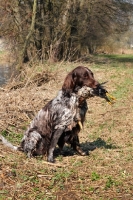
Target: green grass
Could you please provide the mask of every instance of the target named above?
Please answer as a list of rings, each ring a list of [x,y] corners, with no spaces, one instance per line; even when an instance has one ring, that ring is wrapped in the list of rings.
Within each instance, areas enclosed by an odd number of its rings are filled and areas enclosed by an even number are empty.
[[[1,50],[0,49],[0,53],[1,55],[5,53],[5,51]]]
[[[8,140],[12,143],[15,144],[20,144],[21,140],[22,140],[23,134],[19,134],[21,133],[17,134],[14,132],[8,132],[5,130],[4,129],[1,133],[1,135],[2,135]]]
[[[107,58],[112,61],[123,63],[129,62],[132,63],[133,61],[133,55],[131,54],[121,54],[119,55],[113,54],[111,55],[98,55],[98,57]]]
[[[116,90],[113,94],[117,97],[115,98],[126,98],[128,93],[130,93],[132,91],[133,85],[133,80],[132,76],[133,72],[133,69],[130,70],[129,69],[125,75],[125,78],[122,82],[121,80],[121,76],[120,79],[120,83],[119,81],[116,86]]]
[[[94,181],[99,180],[100,179],[100,175],[98,173],[94,172],[92,172],[91,176],[91,180]]]

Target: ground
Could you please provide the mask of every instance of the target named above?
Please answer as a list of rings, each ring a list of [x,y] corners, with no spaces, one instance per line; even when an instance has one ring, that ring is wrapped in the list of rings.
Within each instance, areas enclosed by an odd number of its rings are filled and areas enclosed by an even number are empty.
[[[14,79],[4,88],[0,88],[0,96],[1,102],[0,111],[1,115],[0,124],[0,130],[9,140],[18,145],[28,124],[37,112],[46,102],[55,97],[63,82],[66,75],[70,70],[79,65],[83,65],[90,68],[94,73],[96,79],[100,82],[108,81],[106,84],[106,90],[116,98],[116,102],[112,105],[108,104],[105,100],[98,97],[88,99],[89,110],[86,117],[86,121],[83,129],[80,133],[80,139],[82,148],[90,154],[83,157],[75,154],[69,146],[64,147],[64,156],[59,155],[57,147],[55,154],[55,164],[50,164],[46,162],[46,157],[39,157],[28,159],[25,154],[18,152],[14,152],[0,144],[0,200],[17,200],[21,199],[30,200],[52,200],[56,199],[61,200],[68,200],[66,199],[78,200],[133,200],[133,194],[133,122],[133,56],[129,55],[113,56],[115,55],[103,56],[92,57],[85,62],[75,63],[68,63],[46,64],[31,68],[25,70],[19,79]]]

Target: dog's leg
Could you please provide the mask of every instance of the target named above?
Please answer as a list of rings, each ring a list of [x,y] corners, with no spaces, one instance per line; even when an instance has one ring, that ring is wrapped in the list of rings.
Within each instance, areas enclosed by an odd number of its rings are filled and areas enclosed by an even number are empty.
[[[63,154],[63,151],[62,151],[65,144],[65,142],[64,135],[62,134],[58,141],[58,143],[57,143],[59,147],[60,153],[61,154]]]
[[[71,145],[74,150],[79,154],[83,156],[87,155],[86,152],[83,151],[80,146],[79,139],[78,135],[75,135],[73,138],[72,142],[71,140]]]
[[[48,152],[47,161],[50,162],[54,162],[53,155],[54,150],[62,133],[63,133],[63,129],[57,129],[54,133],[50,143],[50,148],[49,146]]]

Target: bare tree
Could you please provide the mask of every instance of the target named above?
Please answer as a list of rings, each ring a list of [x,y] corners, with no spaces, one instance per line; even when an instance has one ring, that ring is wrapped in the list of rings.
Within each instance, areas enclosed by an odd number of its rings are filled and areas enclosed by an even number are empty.
[[[20,62],[20,64],[24,62],[25,58],[27,55],[27,51],[28,45],[30,41],[30,39],[33,34],[35,30],[35,25],[36,21],[35,23],[36,18],[37,6],[37,0],[34,0],[33,4],[32,19],[30,28],[26,37],[24,43],[22,51],[20,58],[19,64]]]
[[[56,61],[63,59],[68,60],[73,60],[85,55],[89,53],[94,53],[99,46],[104,42],[107,37],[113,34],[118,34],[123,32],[127,30],[129,26],[129,13],[132,9],[132,5],[130,2],[122,0],[66,0],[62,1],[42,0],[6,0],[0,2],[0,35],[5,37],[12,44],[13,50],[17,59],[20,63],[28,61],[34,59],[38,59]]]

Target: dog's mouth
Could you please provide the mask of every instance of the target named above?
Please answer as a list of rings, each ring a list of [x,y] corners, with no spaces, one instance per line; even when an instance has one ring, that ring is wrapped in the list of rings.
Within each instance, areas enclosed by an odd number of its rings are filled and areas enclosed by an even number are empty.
[[[85,86],[84,86],[78,90],[78,96],[83,98],[84,99],[85,99],[95,96],[93,89],[89,87]]]

